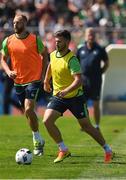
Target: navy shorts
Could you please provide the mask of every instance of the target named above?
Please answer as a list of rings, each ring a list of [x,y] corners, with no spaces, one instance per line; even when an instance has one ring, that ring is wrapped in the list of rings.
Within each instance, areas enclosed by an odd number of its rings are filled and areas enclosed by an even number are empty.
[[[16,92],[16,94],[18,98],[19,102],[22,108],[23,106],[24,108],[24,101],[25,99],[29,99],[36,100],[37,96],[41,86],[41,82],[34,82],[27,85],[23,86],[15,86]]]
[[[84,89],[85,99],[88,100],[90,99],[95,101],[100,100],[101,86],[96,86],[98,87],[94,86],[84,86],[83,89]]]
[[[96,80],[91,80],[87,78],[87,79],[84,80],[83,85],[84,83],[83,88],[86,101],[87,100],[91,99],[92,100],[100,100],[101,88],[102,81],[98,79]]]
[[[47,109],[53,109],[61,113],[61,116],[67,109],[70,110],[73,115],[78,119],[84,118],[88,117],[88,111],[86,103],[84,103],[84,96],[80,96],[67,99],[68,98],[61,98],[54,96],[53,96],[47,106]]]

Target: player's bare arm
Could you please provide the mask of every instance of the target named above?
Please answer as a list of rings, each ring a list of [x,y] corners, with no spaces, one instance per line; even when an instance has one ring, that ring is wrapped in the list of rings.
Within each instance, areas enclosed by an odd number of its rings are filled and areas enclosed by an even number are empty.
[[[18,74],[14,71],[11,71],[6,61],[7,60],[7,56],[3,55],[2,53],[1,55],[1,65],[2,67],[10,78],[15,79],[17,75]]]
[[[74,90],[78,88],[81,84],[82,83],[81,78],[81,74],[73,74],[74,80],[71,85],[66,88],[63,90],[58,92],[57,95],[59,97],[63,97]]]
[[[42,53],[43,61],[43,70],[42,68],[43,76],[43,80],[45,75],[48,62],[48,55],[47,48],[45,46]]]
[[[44,90],[48,92],[51,92],[52,90],[51,86],[50,85],[50,81],[52,76],[51,71],[51,65],[49,64],[47,68],[45,77],[44,82]]]
[[[107,59],[104,63],[104,64],[102,68],[102,73],[105,73],[109,66],[109,59]]]

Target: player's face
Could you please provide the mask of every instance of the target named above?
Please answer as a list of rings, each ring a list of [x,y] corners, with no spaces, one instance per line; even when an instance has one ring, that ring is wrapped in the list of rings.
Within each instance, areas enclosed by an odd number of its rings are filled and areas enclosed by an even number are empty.
[[[56,47],[57,51],[62,52],[68,47],[68,42],[66,41],[67,40],[62,37],[56,37],[55,39]]]
[[[20,16],[16,16],[14,19],[13,24],[15,33],[19,34],[23,32],[25,28],[25,22],[24,22],[22,17]]]

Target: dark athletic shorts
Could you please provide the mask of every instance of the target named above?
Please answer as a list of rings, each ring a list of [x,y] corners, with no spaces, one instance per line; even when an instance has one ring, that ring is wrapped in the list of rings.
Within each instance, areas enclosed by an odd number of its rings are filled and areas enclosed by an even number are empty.
[[[85,102],[84,104],[84,96],[80,96],[67,99],[68,98],[61,98],[54,96],[53,96],[47,106],[47,109],[53,109],[61,113],[61,116],[67,109],[70,110],[73,115],[78,119],[84,118],[88,117],[88,112],[87,107]]]
[[[101,81],[99,80],[95,81],[91,81],[87,79],[87,81],[85,80],[83,88],[84,92],[84,93],[86,100],[90,100],[89,99],[96,101],[94,100],[100,100],[101,88]]]
[[[29,99],[36,100],[37,96],[41,86],[41,82],[34,82],[27,85],[23,86],[15,86],[16,92],[16,94],[18,98],[19,102],[22,108],[23,106],[24,108],[24,101],[25,99]]]

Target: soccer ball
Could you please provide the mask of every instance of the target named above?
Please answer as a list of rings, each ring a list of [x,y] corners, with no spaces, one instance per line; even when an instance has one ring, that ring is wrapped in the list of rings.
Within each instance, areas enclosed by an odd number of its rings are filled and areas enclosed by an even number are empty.
[[[16,152],[15,159],[18,164],[26,164],[27,165],[32,163],[32,159],[33,159],[32,153],[29,149],[25,148],[23,148],[21,149]]]

